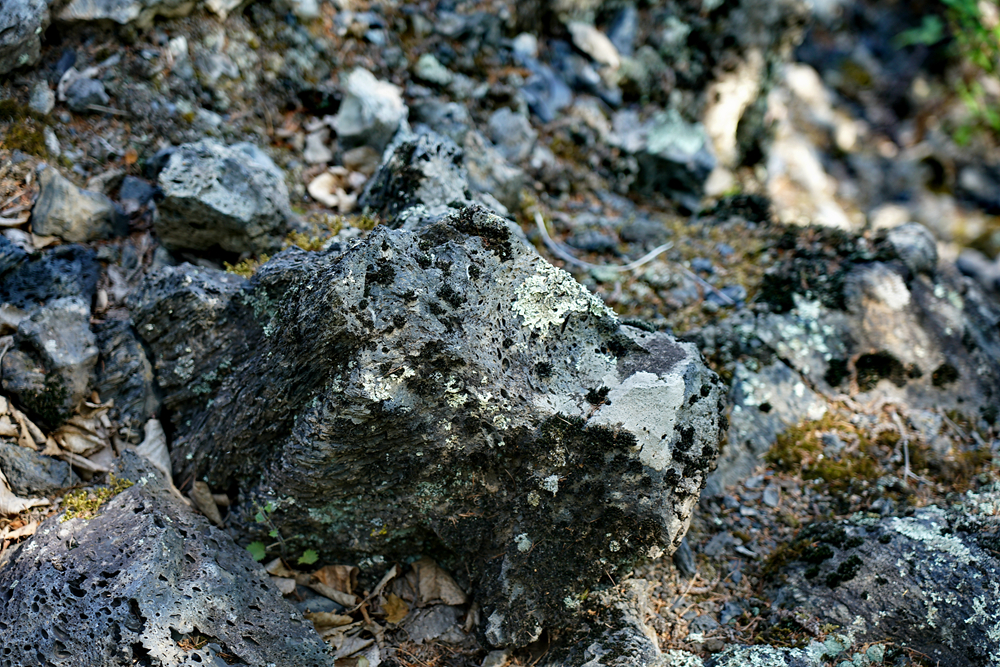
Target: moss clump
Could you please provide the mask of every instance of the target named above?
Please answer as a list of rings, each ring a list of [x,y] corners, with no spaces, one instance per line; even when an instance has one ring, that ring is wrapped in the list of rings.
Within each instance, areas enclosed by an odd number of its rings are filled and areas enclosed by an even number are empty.
[[[839,564],[835,571],[828,574],[825,580],[826,585],[830,588],[835,588],[842,583],[854,579],[864,564],[858,555],[852,555]]]
[[[255,274],[259,267],[269,260],[269,256],[265,253],[256,258],[249,258],[241,260],[234,265],[224,261],[224,267],[226,272],[235,274],[247,278],[249,278]]]
[[[376,227],[381,222],[378,217],[368,214],[363,214],[351,220],[351,225],[356,228],[366,231],[370,231]]]
[[[24,406],[28,411],[36,416],[43,426],[54,428],[71,416],[71,410],[67,409],[68,390],[55,373],[49,373],[46,377],[42,391],[23,391],[20,397]]]
[[[59,521],[64,522],[74,518],[87,519],[93,518],[97,513],[100,507],[117,495],[134,485],[132,481],[125,479],[120,479],[111,474],[108,481],[108,485],[90,489],[82,489],[70,492],[64,496],[62,504],[65,512]]]
[[[44,157],[48,155],[43,131],[34,127],[32,124],[19,122],[8,129],[4,140],[4,144],[7,149],[13,150],[17,149],[29,154]]]

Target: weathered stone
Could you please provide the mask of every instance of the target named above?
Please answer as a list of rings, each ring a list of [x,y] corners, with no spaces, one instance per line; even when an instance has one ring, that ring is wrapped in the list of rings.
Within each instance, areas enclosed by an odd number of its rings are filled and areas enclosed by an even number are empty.
[[[277,503],[273,517],[292,549],[314,548],[326,557],[415,554],[443,547],[467,559],[477,580],[487,640],[495,646],[525,645],[545,628],[572,624],[582,596],[608,574],[627,568],[637,558],[673,550],[680,541],[718,446],[720,388],[694,347],[620,324],[598,298],[517,240],[503,220],[472,207],[414,233],[379,227],[347,253],[286,251],[266,264],[245,285],[233,285],[230,275],[186,266],[161,271],[136,294],[132,308],[138,330],[153,351],[158,377],[175,424],[174,467],[179,477],[195,476],[220,489],[237,480],[247,500]],[[249,531],[259,531],[246,504],[236,522]],[[178,319],[194,326],[182,335],[170,331]]]
[[[33,65],[40,59],[41,37],[50,20],[48,4],[45,0],[0,0],[0,76],[17,68]]]
[[[683,120],[675,110],[656,113],[641,129],[640,145],[636,147],[635,155],[639,165],[639,174],[633,186],[640,192],[646,194],[660,193],[675,199],[689,209],[696,210],[708,176],[716,164],[705,130],[700,124],[692,124]]]
[[[100,667],[143,663],[161,665],[293,665],[305,667],[332,667],[334,661],[313,629],[274,587],[265,571],[225,533],[213,527],[171,494],[160,472],[128,450],[116,463],[116,476],[135,483],[102,506],[95,517],[64,520],[62,513],[47,520],[29,540],[7,550],[0,561],[0,628],[16,629],[18,641],[4,641],[0,664],[6,667],[45,663]],[[186,636],[196,645],[207,636],[208,643],[187,651],[180,642]]]
[[[872,519],[859,515],[848,521],[807,525],[786,551],[788,562],[773,585],[774,604],[799,611],[837,626],[859,646],[869,642],[890,641],[923,654],[942,667],[995,664],[1000,660],[1000,640],[996,630],[1000,621],[1000,563],[996,556],[1000,541],[1000,526],[995,509],[1000,506],[1000,488],[988,487],[980,492],[969,492],[947,510],[931,507],[917,509],[912,516]]]
[[[508,108],[504,107],[493,113],[490,118],[488,126],[491,139],[496,145],[497,149],[505,158],[513,163],[521,162],[529,156],[537,140],[538,134],[533,128],[529,120],[526,116],[515,113]]]
[[[345,97],[333,122],[342,149],[363,145],[368,145],[380,151],[387,146],[406,119],[408,112],[398,87],[390,83],[378,80],[369,71],[359,68],[351,72],[344,83]]]
[[[100,362],[97,367],[94,386],[103,402],[114,401],[113,409],[120,423],[129,425],[136,437],[140,437],[142,425],[158,414],[159,400],[156,393],[152,368],[129,320],[108,320],[95,326],[96,341],[100,352]]]
[[[454,75],[450,70],[440,63],[434,55],[429,53],[424,53],[418,60],[414,67],[414,74],[417,78],[426,82],[440,86],[448,86],[454,79]]]
[[[48,249],[26,261],[27,255],[4,237],[0,242],[0,302],[10,304],[22,309],[29,310],[51,300],[66,297],[78,297],[89,304],[93,300],[100,268],[93,250],[77,245],[65,245]]]
[[[101,81],[96,79],[81,76],[70,83],[65,92],[67,105],[72,111],[81,112],[91,111],[91,105],[106,106],[110,100]]]
[[[32,86],[29,101],[29,108],[34,111],[47,116],[53,110],[55,103],[55,94],[51,89],[47,81],[43,80],[39,80]]]
[[[228,147],[211,140],[204,140],[180,146],[170,156],[159,176],[159,184],[165,198],[158,203],[155,224],[161,242],[169,249],[207,250],[216,247],[232,252],[265,252],[277,248],[286,233],[291,211],[283,173],[265,153],[252,144],[240,143]]]
[[[19,496],[33,496],[44,495],[74,486],[79,480],[68,463],[39,453],[30,449],[9,442],[0,442],[0,469],[10,484],[11,489]]]
[[[527,178],[525,172],[521,168],[510,165],[491,143],[477,131],[470,131],[465,134],[464,145],[464,163],[466,167],[470,186],[479,193],[492,195],[509,211],[516,211],[520,202],[521,191],[525,186]]]
[[[149,28],[156,16],[173,17],[185,16],[191,12],[197,4],[196,0],[71,0],[58,15],[60,21],[94,21],[109,20],[123,25],[134,22],[141,27]]]
[[[13,348],[4,355],[2,361],[2,385],[4,390],[16,397],[21,405],[44,426],[54,428],[70,417],[75,409],[87,395],[98,353],[94,335],[89,328],[90,308],[79,297],[67,297],[55,300],[41,307],[19,324]]]
[[[32,211],[31,223],[33,232],[39,235],[54,235],[73,243],[104,239],[125,234],[127,230],[126,220],[117,211],[112,201],[102,194],[79,188],[51,167],[40,169],[38,179],[41,189],[39,197]]]

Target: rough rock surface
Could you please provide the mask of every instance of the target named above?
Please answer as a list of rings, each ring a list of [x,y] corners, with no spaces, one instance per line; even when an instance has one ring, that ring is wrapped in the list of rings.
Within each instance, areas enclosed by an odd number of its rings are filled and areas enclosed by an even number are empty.
[[[487,641],[494,646],[525,645],[543,629],[570,623],[583,596],[604,577],[644,556],[676,549],[717,452],[721,394],[716,376],[705,368],[695,347],[620,324],[615,315],[568,274],[552,267],[514,237],[503,220],[473,207],[415,233],[379,228],[347,253],[286,251],[262,267],[246,285],[234,284],[231,276],[185,266],[163,270],[136,294],[133,311],[138,331],[150,345],[177,431],[172,462],[181,478],[193,474],[220,489],[237,480],[249,500],[276,502],[274,519],[297,549],[312,547],[332,558],[338,554],[404,555],[443,547],[469,560],[478,581]],[[181,339],[169,328],[179,316],[192,325]]]
[[[67,463],[18,445],[6,442],[0,442],[0,468],[15,494],[22,496],[33,496],[47,494],[74,486],[80,481]]]
[[[114,410],[120,423],[130,425],[138,438],[141,427],[147,420],[156,417],[160,404],[155,385],[152,367],[140,342],[128,320],[108,320],[95,326],[96,341],[100,352],[100,361],[97,368],[94,386],[103,402],[114,400]]]
[[[1000,489],[994,488],[978,493],[969,492],[948,510],[931,507],[917,509],[911,516],[876,519],[859,515],[840,523],[813,524],[804,529],[784,554],[788,564],[783,570],[773,598],[777,605],[802,610],[836,626],[856,644],[885,640],[919,651],[944,667],[997,664],[1000,659],[1000,571],[998,567]]]
[[[32,257],[4,238],[0,242],[0,302],[13,305],[21,309],[29,310],[54,299],[69,297],[77,297],[89,304],[94,297],[100,268],[93,250],[79,245],[65,245],[52,248]]]
[[[197,0],[71,0],[59,13],[58,18],[62,21],[92,21],[109,20],[123,25],[134,22],[141,27],[149,27],[156,16],[175,17],[188,15],[198,3]]]
[[[91,111],[91,106],[106,106],[110,100],[103,83],[97,79],[82,76],[77,78],[67,87],[65,95],[67,106],[72,110],[81,113]]]
[[[39,197],[32,211],[32,231],[40,236],[54,235],[72,243],[77,243],[113,237],[127,232],[127,221],[119,215],[112,201],[102,194],[79,188],[51,167],[40,170],[38,178],[41,189]]]
[[[2,357],[2,385],[4,390],[17,398],[24,407],[45,426],[54,428],[70,417],[87,394],[98,355],[95,337],[89,326],[90,306],[77,297],[68,297],[55,300],[38,309],[29,317],[22,320],[14,337],[14,347]]]
[[[229,536],[192,512],[169,492],[160,473],[133,453],[127,452],[118,462],[118,477],[135,483],[106,503],[93,519],[74,518],[64,522],[61,514],[46,520],[31,539],[5,552],[0,573],[0,630],[19,634],[19,642],[5,642],[0,665],[11,667],[34,664],[71,664],[83,667],[107,667],[146,664],[187,666],[229,664],[256,666],[269,664],[320,667],[334,664],[314,630],[271,584],[267,575]],[[210,639],[203,647],[186,651],[177,642],[193,635]]]
[[[390,83],[378,80],[369,71],[358,68],[349,74],[345,83],[345,97],[335,118],[333,124],[343,148],[350,148],[361,145],[368,145],[380,151],[386,147],[407,117],[409,111],[402,99],[400,88]]]
[[[208,139],[196,143],[182,145],[173,152],[159,175],[159,184],[165,198],[158,203],[155,224],[161,242],[169,249],[207,250],[216,247],[235,253],[269,251],[277,248],[286,233],[291,211],[283,173],[265,153],[252,144],[244,143],[227,146]]]
[[[44,0],[0,0],[0,76],[17,68],[37,63],[40,57],[41,35],[50,22],[48,3]]]

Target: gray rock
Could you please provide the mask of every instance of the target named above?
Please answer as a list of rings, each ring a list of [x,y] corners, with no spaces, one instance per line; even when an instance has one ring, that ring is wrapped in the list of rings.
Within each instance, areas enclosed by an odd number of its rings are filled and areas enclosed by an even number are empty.
[[[420,80],[443,87],[449,85],[454,79],[454,75],[448,68],[441,64],[433,54],[426,53],[421,55],[414,67],[414,75]]]
[[[962,274],[974,279],[985,289],[991,291],[1000,291],[1000,262],[990,261],[988,257],[976,249],[963,249],[956,261],[956,267]]]
[[[471,117],[466,106],[455,102],[447,102],[436,98],[433,98],[414,104],[412,108],[413,119],[415,123],[422,123],[432,130],[449,138],[457,144],[463,145],[467,134],[472,123]],[[420,128],[415,128],[418,132]]]
[[[128,215],[133,215],[152,202],[157,189],[148,182],[130,175],[126,175],[123,180],[119,191],[118,198],[124,212]]]
[[[312,627],[278,592],[263,569],[226,534],[189,509],[169,492],[160,472],[128,450],[116,463],[116,476],[135,483],[107,502],[92,519],[74,518],[63,523],[61,514],[48,519],[29,540],[6,552],[0,562],[0,587],[5,591],[0,620],[5,627],[18,627],[19,641],[3,641],[5,665],[66,664],[88,667],[134,664],[140,660],[159,665],[218,665],[233,661],[241,665],[300,665],[304,667],[332,667],[334,661]],[[211,644],[185,651],[178,640],[196,635],[213,639]]]
[[[227,146],[207,139],[196,143],[182,145],[172,153],[157,180],[165,198],[158,203],[154,225],[162,243],[169,249],[206,250],[216,246],[231,252],[265,252],[280,247],[281,240],[287,233],[291,211],[283,171],[261,150],[248,142]]]
[[[153,19],[158,16],[171,17],[187,16],[198,3],[193,0],[71,0],[58,15],[60,21],[111,21],[123,25],[135,22],[139,27],[148,28],[152,25]]]
[[[132,313],[151,351],[177,431],[172,457],[179,478],[193,474],[220,489],[238,479],[245,498],[278,503],[273,517],[297,550],[315,547],[325,558],[413,554],[441,545],[468,559],[477,588],[489,644],[518,647],[534,640],[543,628],[573,624],[582,594],[635,557],[672,551],[680,541],[718,446],[721,395],[717,377],[705,368],[695,347],[622,325],[598,298],[519,242],[503,220],[472,207],[415,233],[379,227],[348,253],[286,251],[263,266],[245,286],[232,285],[228,275],[184,266],[160,272],[135,295]],[[245,506],[234,522],[250,532],[260,531]],[[192,331],[165,334],[177,320],[193,323]]]
[[[47,249],[29,259],[27,254],[4,238],[0,244],[0,303],[7,303],[25,310],[31,310],[51,300],[66,297],[78,297],[88,304],[93,300],[101,267],[97,261],[93,250],[77,245],[65,245]]]
[[[333,122],[342,149],[350,148],[361,145],[368,145],[380,151],[386,147],[407,118],[408,110],[402,99],[400,88],[390,83],[378,80],[367,70],[357,68],[348,75],[343,87],[345,96]]]
[[[155,387],[152,367],[140,342],[135,333],[129,320],[107,320],[95,326],[96,341],[100,354],[94,385],[103,403],[113,399],[117,419],[119,423],[128,425],[137,438],[141,437],[142,425],[157,414],[160,404]]]
[[[914,273],[933,273],[937,267],[938,256],[935,237],[927,228],[917,223],[908,223],[889,230],[885,234],[886,239],[909,270]]]
[[[17,68],[34,65],[40,60],[41,37],[50,20],[48,5],[45,0],[0,0],[0,76]]]
[[[66,89],[66,103],[71,110],[77,112],[89,112],[91,105],[105,106],[109,103],[110,99],[106,92],[103,84],[100,80],[84,77],[80,77],[73,81]]]
[[[516,211],[520,203],[521,192],[527,183],[525,171],[509,164],[491,142],[476,131],[469,131],[464,138],[464,163],[467,169],[469,185],[480,194],[490,194],[510,211]]]
[[[609,28],[607,36],[621,56],[632,56],[635,49],[635,41],[638,30],[639,17],[636,8],[633,4],[626,4],[616,15]]]
[[[54,428],[66,420],[89,393],[89,387],[98,355],[95,337],[89,326],[90,307],[79,297],[65,297],[53,301],[39,308],[28,318],[22,320],[14,337],[14,347],[2,357],[2,385],[4,390],[17,398],[20,404],[45,427]]]
[[[0,442],[0,467],[15,494],[26,497],[45,495],[74,486],[79,480],[68,463],[39,453],[30,449],[6,442]]]
[[[55,106],[55,93],[51,89],[45,80],[38,80],[32,87],[29,102],[29,108],[34,111],[47,116]]]
[[[38,180],[41,188],[39,196],[32,210],[31,224],[33,232],[42,236],[53,235],[73,243],[111,238],[125,234],[128,230],[124,217],[119,214],[113,202],[105,195],[80,188],[64,177],[54,167],[44,167],[39,171]]]
[[[508,108],[504,107],[493,113],[489,119],[488,128],[491,139],[501,154],[512,163],[517,163],[524,160],[530,155],[538,136],[527,117],[513,112]]]
[[[685,122],[676,111],[672,109],[654,114],[642,128],[639,146],[621,146],[626,150],[635,154],[639,165],[639,172],[633,187],[645,194],[661,193],[670,196],[692,211],[697,209],[706,179],[716,164],[708,138],[702,124]]]
[[[816,616],[820,623],[836,624],[859,645],[874,642],[890,641],[922,653],[943,667],[959,667],[971,664],[992,664],[1000,654],[1000,639],[995,631],[1000,620],[1000,563],[996,555],[1000,540],[1000,524],[993,508],[1000,506],[1000,489],[994,487],[957,497],[958,503],[945,510],[933,506],[917,509],[912,516],[872,519],[859,514],[850,521],[808,525],[797,537],[789,552],[795,556],[772,586],[774,604]]]

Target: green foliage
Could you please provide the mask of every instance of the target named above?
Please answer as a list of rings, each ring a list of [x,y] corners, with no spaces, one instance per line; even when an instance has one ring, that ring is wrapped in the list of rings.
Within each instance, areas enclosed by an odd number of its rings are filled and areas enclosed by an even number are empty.
[[[315,563],[319,559],[317,554],[314,550],[310,549],[304,552],[302,556],[298,560],[298,564],[310,565]]]
[[[260,255],[257,259],[251,258],[245,259],[238,262],[234,265],[224,261],[224,267],[226,272],[233,273],[249,279],[257,270],[260,266],[269,260],[269,256],[265,253]]]
[[[249,544],[246,548],[247,550],[255,561],[261,561],[265,558],[266,552],[266,546],[264,543],[257,541]]]
[[[904,48],[908,46],[921,45],[932,45],[937,43],[946,37],[945,24],[941,17],[933,14],[924,17],[922,23],[919,27],[904,31],[898,35],[894,41],[895,48]]]
[[[63,498],[62,505],[65,511],[59,522],[64,522],[75,518],[90,519],[95,516],[101,506],[123,491],[134,485],[132,481],[125,479],[120,479],[111,474],[107,485],[90,489],[81,489],[67,493]]]

